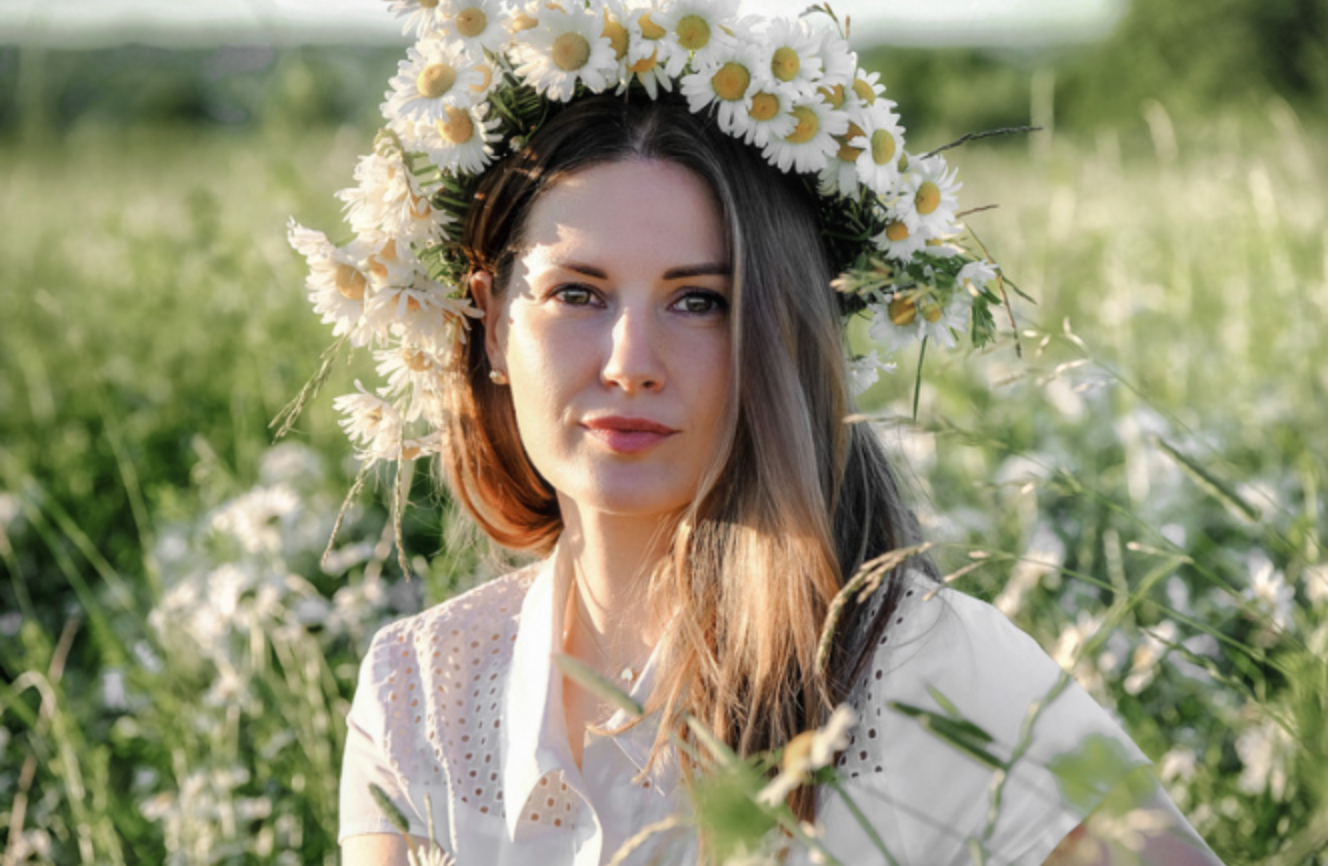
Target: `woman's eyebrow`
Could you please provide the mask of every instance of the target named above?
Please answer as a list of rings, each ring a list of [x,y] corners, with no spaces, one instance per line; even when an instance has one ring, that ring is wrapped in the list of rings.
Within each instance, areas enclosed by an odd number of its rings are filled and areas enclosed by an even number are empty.
[[[666,280],[672,280],[700,276],[731,276],[731,266],[726,263],[700,263],[674,267],[665,271],[662,277]],[[547,263],[552,267],[576,272],[591,277],[604,280],[609,278],[606,271],[593,265],[573,260],[554,260]]]

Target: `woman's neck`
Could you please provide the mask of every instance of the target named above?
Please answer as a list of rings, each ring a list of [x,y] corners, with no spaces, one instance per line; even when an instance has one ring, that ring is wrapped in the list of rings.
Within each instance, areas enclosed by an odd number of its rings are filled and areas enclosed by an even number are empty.
[[[667,546],[658,521],[580,511],[574,503],[564,503],[564,530],[560,539],[555,566],[571,576],[565,631],[567,650],[607,674],[626,666],[639,671],[658,636],[650,605],[649,590],[651,572]]]

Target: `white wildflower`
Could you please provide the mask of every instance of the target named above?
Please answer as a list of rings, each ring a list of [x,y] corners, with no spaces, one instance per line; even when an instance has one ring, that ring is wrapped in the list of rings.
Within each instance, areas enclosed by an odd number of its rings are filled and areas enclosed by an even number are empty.
[[[608,37],[602,35],[604,24],[599,11],[572,6],[567,9],[547,4],[539,9],[536,27],[522,30],[517,35],[517,44],[515,50],[516,74],[537,91],[554,100],[566,102],[571,99],[579,82],[595,93],[606,90],[619,69],[614,50]]]
[[[854,710],[843,703],[835,709],[825,725],[819,729],[798,734],[786,745],[782,758],[781,768],[777,776],[768,783],[756,797],[760,804],[774,807],[783,802],[788,794],[809,779],[811,773],[831,764],[837,752],[849,745],[849,733],[858,719]]]

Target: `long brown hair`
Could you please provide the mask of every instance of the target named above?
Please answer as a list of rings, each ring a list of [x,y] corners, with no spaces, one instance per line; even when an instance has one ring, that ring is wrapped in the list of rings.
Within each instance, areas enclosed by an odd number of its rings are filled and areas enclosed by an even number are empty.
[[[832,599],[867,558],[917,542],[917,531],[880,445],[866,425],[844,423],[851,411],[838,306],[817,221],[818,201],[803,179],[774,170],[750,147],[719,131],[676,99],[648,100],[602,96],[577,101],[548,121],[526,148],[488,171],[464,230],[463,243],[474,269],[492,273],[494,298],[502,297],[523,244],[524,222],[538,196],[571,174],[595,165],[633,159],[670,160],[696,173],[712,189],[721,211],[732,268],[732,400],[722,441],[692,503],[671,525],[673,554],[658,565],[651,580],[653,610],[672,623],[650,708],[663,712],[654,756],[661,756],[675,734],[690,740],[684,714],[700,719],[742,755],[774,748],[823,721],[827,710],[845,698],[870,657],[894,606],[898,581],[888,580],[875,604],[853,607],[840,622],[829,668],[821,672],[816,665],[818,637]],[[492,384],[479,322],[461,352],[463,378],[450,394],[444,467],[454,494],[488,535],[504,546],[545,555],[563,528],[554,491],[525,457],[507,390]],[[800,789],[790,803],[802,818],[813,817],[812,791]]]

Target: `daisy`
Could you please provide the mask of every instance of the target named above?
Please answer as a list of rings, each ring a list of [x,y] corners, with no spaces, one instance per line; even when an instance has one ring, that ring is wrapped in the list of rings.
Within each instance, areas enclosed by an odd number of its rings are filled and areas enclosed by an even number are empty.
[[[814,98],[793,105],[790,111],[796,122],[794,128],[782,137],[769,139],[764,149],[764,156],[784,173],[792,166],[799,172],[822,171],[837,152],[839,145],[834,137],[846,133],[849,123],[849,115],[834,110],[822,99]]]
[[[681,82],[681,92],[687,97],[690,110],[697,114],[713,103],[717,105],[717,122],[723,131],[734,134],[739,125],[739,116],[748,113],[752,106],[753,95],[759,90],[760,52],[755,45],[737,42],[723,47],[712,54],[709,61],[700,64],[694,61],[694,71],[684,76]]]
[[[504,25],[503,11],[499,0],[452,0],[443,4],[449,7],[445,25],[448,34],[461,42],[469,54],[474,57],[482,56],[485,51],[499,53],[510,35]]]
[[[496,130],[502,121],[497,117],[487,119],[488,103],[469,108],[449,108],[445,119],[410,122],[395,127],[410,149],[424,151],[432,163],[449,173],[464,172],[470,174],[480,174],[495,157],[493,145],[503,138]]]
[[[445,27],[450,4],[439,0],[389,0],[389,9],[399,17],[407,18],[402,33],[408,33],[414,28],[419,36],[442,32]]]
[[[441,394],[440,385],[448,370],[442,356],[432,351],[404,345],[398,348],[381,350],[374,353],[378,363],[376,372],[388,382],[384,393],[395,398],[406,394],[410,395],[403,417],[409,422],[418,420],[424,415],[427,403],[432,400],[438,400]]]
[[[819,176],[819,193],[824,196],[841,195],[849,197],[856,197],[861,190],[855,161],[861,153],[861,149],[853,146],[849,143],[864,132],[851,120],[844,135],[836,136],[838,147]]]
[[[334,408],[345,417],[338,422],[351,442],[358,447],[357,454],[362,461],[394,460],[400,452],[403,428],[402,418],[394,406],[380,396],[367,390],[360,381],[356,380],[357,393],[334,398]]]
[[[390,81],[391,90],[386,95],[386,101],[382,107],[384,116],[389,120],[399,117],[439,119],[445,116],[446,108],[469,106],[475,102],[478,84],[483,86],[484,75],[460,44],[436,38],[426,38],[408,49],[408,59],[399,62],[398,73]]]
[[[949,300],[940,304],[936,301],[930,306],[923,306],[921,318],[921,336],[926,336],[932,341],[948,348],[956,346],[955,333],[965,333],[969,326],[969,315],[971,308],[971,299],[967,292],[954,292]]]
[[[772,87],[768,84],[757,88],[747,100],[747,111],[736,111],[731,114],[732,128],[727,131],[736,138],[742,136],[745,143],[760,147],[766,147],[772,138],[781,138],[795,130],[797,120],[791,112],[793,106],[789,95],[783,90]]]
[[[976,295],[991,281],[996,279],[998,271],[994,263],[987,261],[972,261],[962,266],[955,279],[955,283],[959,294],[963,292],[970,296]]]
[[[408,285],[414,281],[420,269],[419,263],[410,247],[395,238],[387,238],[361,260],[361,269],[368,275],[375,290]]]
[[[910,158],[902,190],[911,200],[913,210],[917,216],[919,230],[931,237],[943,236],[954,222],[958,204],[958,193],[961,187],[954,168],[949,171],[946,161],[939,155],[924,159]]]
[[[821,28],[815,53],[821,65],[821,76],[818,89],[834,90],[850,86],[854,79],[857,67],[857,57],[841,34],[833,28]]]
[[[869,336],[884,347],[888,355],[894,354],[898,351],[907,347],[921,337],[920,328],[921,319],[911,289],[893,294],[887,303],[874,305],[869,327]]]
[[[358,347],[367,345],[371,334],[364,326],[363,317],[366,296],[370,285],[368,276],[360,267],[363,251],[356,243],[339,249],[329,241],[324,233],[304,227],[290,219],[288,223],[288,239],[291,246],[306,259],[310,271],[305,283],[309,300],[325,324],[332,324],[335,337],[349,334],[352,345]]]
[[[625,28],[628,43],[625,55],[619,59],[619,86],[616,92],[622,94],[627,90],[635,78],[644,88],[652,100],[656,99],[660,88],[667,92],[672,91],[673,81],[663,60],[664,56],[677,56],[677,52],[671,55],[669,46],[665,39],[648,39],[635,35],[635,31]]]
[[[873,238],[874,245],[889,257],[901,261],[907,261],[917,252],[925,247],[927,238],[923,232],[916,230],[917,221],[912,214],[912,208],[902,207],[888,209],[884,231]]]
[[[670,39],[691,56],[694,68],[713,62],[715,55],[736,42],[732,34],[740,0],[678,0],[653,19],[670,34]]]
[[[899,159],[904,152],[904,131],[900,124],[900,116],[894,111],[895,103],[882,98],[869,105],[856,107],[851,114],[859,134],[850,138],[848,143],[859,150],[854,162],[859,181],[880,195],[888,194],[896,188],[900,180]]]
[[[656,19],[662,15],[660,10],[648,6],[636,5],[626,11],[626,24],[630,37],[628,63],[636,63],[650,59],[661,67],[671,79],[679,76],[688,60],[688,51],[675,39],[671,38],[671,32]]]
[[[880,73],[876,71],[868,72],[859,68],[851,85],[851,91],[862,104],[870,106],[885,92],[885,86],[879,83]]]
[[[808,99],[814,95],[822,72],[822,60],[819,55],[820,39],[805,19],[774,19],[762,38],[764,66],[774,80],[776,88],[784,90],[794,99]]]
[[[465,327],[466,318],[480,315],[467,299],[450,298],[444,287],[427,280],[419,279],[410,286],[390,288],[376,293],[366,306],[365,317],[370,326],[378,330],[387,330],[402,337],[412,343],[443,354],[451,347],[458,327]]]
[[[433,236],[441,223],[452,219],[442,212],[435,210],[414,177],[398,157],[374,153],[361,157],[353,174],[358,186],[339,191],[336,196],[345,203],[348,222],[357,234],[367,238],[401,237],[408,242],[423,241]]]
[[[863,394],[878,381],[882,373],[894,373],[897,367],[895,363],[879,357],[876,350],[871,350],[866,354],[852,360],[848,364],[849,383],[852,394],[857,397]]]
[[[811,773],[831,764],[837,753],[849,745],[849,733],[857,721],[856,713],[848,704],[842,704],[836,708],[824,727],[798,734],[787,743],[783,751],[780,772],[754,797],[759,804],[774,807],[785,801],[789,793],[809,780]]]
[[[572,98],[576,86],[579,81],[593,92],[599,93],[607,87],[617,73],[618,67],[610,39],[602,35],[604,26],[599,12],[577,7],[570,12],[558,7],[545,6],[539,10],[537,27],[520,31],[516,47],[517,75],[539,92],[556,101],[567,101]]]

